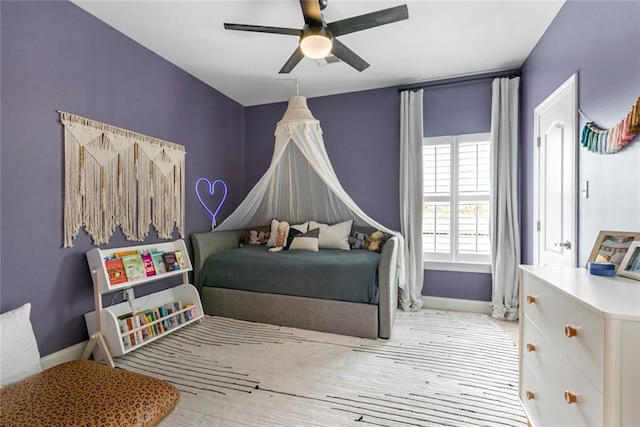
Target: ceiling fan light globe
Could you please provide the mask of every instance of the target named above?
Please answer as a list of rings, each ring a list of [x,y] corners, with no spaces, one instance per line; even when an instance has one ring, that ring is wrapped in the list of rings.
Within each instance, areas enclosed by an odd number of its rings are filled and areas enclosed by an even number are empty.
[[[332,39],[324,35],[316,34],[311,34],[302,38],[300,42],[300,48],[305,56],[312,59],[320,59],[325,57],[330,54],[333,46]]]

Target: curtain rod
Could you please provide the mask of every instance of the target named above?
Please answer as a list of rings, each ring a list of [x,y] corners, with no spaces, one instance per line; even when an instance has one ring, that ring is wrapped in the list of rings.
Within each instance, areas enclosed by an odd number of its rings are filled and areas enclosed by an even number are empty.
[[[412,84],[399,87],[398,92],[410,90],[415,91],[426,88],[469,82],[489,79],[500,78],[504,77],[509,78],[519,77],[521,74],[521,69],[515,69],[506,71],[486,73],[474,75],[453,78],[438,80],[422,83]]]

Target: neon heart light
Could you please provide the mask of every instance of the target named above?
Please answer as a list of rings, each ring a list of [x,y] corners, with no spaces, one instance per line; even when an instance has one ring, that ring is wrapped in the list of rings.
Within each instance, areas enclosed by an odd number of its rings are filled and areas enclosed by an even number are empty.
[[[216,227],[216,218],[223,204],[226,199],[228,190],[227,185],[223,180],[217,179],[212,182],[207,179],[203,177],[198,179],[195,183],[195,192],[197,196],[200,203],[204,208],[211,216],[211,220],[212,230]],[[215,185],[220,184],[223,190],[223,194],[221,199],[217,207],[213,213],[211,210],[203,200],[199,192],[199,184],[204,181],[207,185],[206,188],[209,196],[213,196],[215,192]]]

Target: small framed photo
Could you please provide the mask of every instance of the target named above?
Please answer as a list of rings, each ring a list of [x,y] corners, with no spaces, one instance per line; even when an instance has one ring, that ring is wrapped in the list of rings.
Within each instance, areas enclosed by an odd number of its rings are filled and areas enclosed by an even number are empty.
[[[640,239],[632,243],[623,259],[617,272],[617,274],[623,276],[631,278],[636,280],[640,280]]]
[[[591,261],[602,262],[610,262],[615,264],[615,269],[618,270],[629,249],[634,242],[640,242],[640,232],[600,231],[587,262]]]

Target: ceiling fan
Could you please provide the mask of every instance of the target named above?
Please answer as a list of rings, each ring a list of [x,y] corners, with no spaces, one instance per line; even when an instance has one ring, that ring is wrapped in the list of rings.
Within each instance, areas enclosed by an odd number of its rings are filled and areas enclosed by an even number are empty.
[[[304,56],[314,59],[320,59],[332,54],[360,72],[369,67],[368,63],[337,39],[336,37],[402,20],[408,19],[408,9],[406,5],[394,7],[329,23],[325,22],[321,12],[327,6],[327,0],[300,0],[300,3],[305,24],[302,29],[224,23],[224,29],[233,30],[298,36],[300,40],[297,48],[278,73],[290,73]]]

